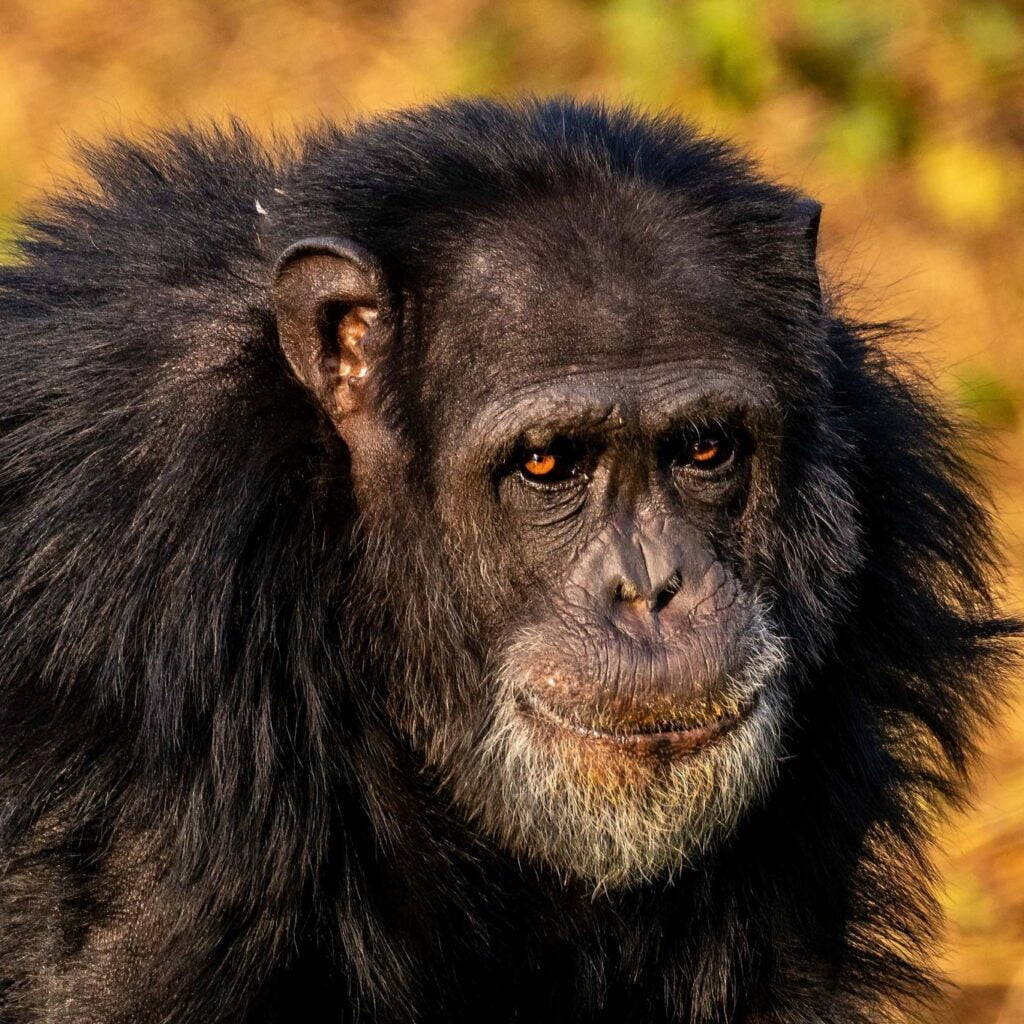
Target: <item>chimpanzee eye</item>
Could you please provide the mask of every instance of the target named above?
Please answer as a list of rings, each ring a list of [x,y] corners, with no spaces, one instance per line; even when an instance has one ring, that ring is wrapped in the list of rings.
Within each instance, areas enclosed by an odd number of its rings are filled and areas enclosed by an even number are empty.
[[[535,452],[528,456],[523,464],[523,468],[527,474],[533,477],[544,477],[554,473],[558,466],[558,458],[549,452]]]
[[[725,467],[731,463],[736,453],[736,440],[732,433],[720,424],[708,424],[686,433],[674,453],[674,461],[677,466],[700,472],[708,472]]]
[[[552,485],[564,482],[582,473],[580,453],[575,447],[565,442],[557,442],[543,449],[528,449],[522,453],[518,461],[519,472],[528,481]]]

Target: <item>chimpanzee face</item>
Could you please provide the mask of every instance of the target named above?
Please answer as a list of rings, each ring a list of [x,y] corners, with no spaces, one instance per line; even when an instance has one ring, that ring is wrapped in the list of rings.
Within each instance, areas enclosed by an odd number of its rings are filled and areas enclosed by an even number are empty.
[[[742,287],[714,270],[713,246],[693,224],[675,224],[672,244],[655,244],[672,212],[604,206],[599,216],[583,202],[553,198],[488,226],[437,272],[419,308],[380,315],[381,273],[361,251],[300,248],[284,262],[278,289],[307,298],[294,343],[283,329],[285,349],[300,375],[327,374],[325,405],[350,447],[357,502],[393,554],[409,551],[409,577],[430,576],[417,617],[415,586],[402,587],[402,622],[418,617],[416,648],[430,668],[393,700],[394,715],[436,771],[457,807],[508,850],[598,884],[624,884],[680,867],[728,830],[773,777],[787,701],[781,680],[787,654],[768,591],[759,583],[757,542],[775,484],[783,408],[766,355],[750,340],[757,328]],[[393,381],[416,378],[416,429],[400,429],[384,410],[402,399]],[[326,321],[342,368],[318,369],[323,340],[302,341],[302,331],[322,332]],[[375,368],[377,346],[392,360],[389,382]],[[354,285],[339,303],[336,284],[355,274]],[[415,513],[394,508],[414,495]],[[334,304],[334,319],[315,311]]]

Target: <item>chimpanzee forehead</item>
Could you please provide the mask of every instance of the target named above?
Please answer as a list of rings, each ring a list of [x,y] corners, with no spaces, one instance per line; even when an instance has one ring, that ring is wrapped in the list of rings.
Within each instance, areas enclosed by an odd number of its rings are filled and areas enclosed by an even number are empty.
[[[428,335],[423,363],[428,390],[445,394],[448,409],[473,410],[503,394],[551,386],[564,391],[573,379],[608,380],[623,401],[652,399],[674,381],[687,388],[702,373],[761,376],[770,370],[770,352],[759,343],[759,322],[765,315],[754,300],[754,292],[728,271],[728,253],[710,239],[703,217],[639,201],[628,204],[573,199],[537,204],[530,210],[490,225],[468,241],[433,292],[434,321],[424,325]]]

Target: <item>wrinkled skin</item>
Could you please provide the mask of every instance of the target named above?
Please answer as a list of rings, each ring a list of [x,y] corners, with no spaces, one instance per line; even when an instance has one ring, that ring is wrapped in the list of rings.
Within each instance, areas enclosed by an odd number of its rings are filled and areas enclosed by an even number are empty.
[[[672,874],[729,830],[772,780],[785,718],[785,644],[752,555],[752,538],[777,474],[785,397],[771,383],[770,366],[748,340],[758,329],[742,289],[702,263],[711,245],[683,204],[652,200],[638,214],[635,189],[608,189],[597,212],[586,200],[556,194],[465,239],[457,262],[439,267],[429,285],[430,305],[402,310],[373,254],[342,238],[293,243],[279,264],[276,292],[284,351],[295,371],[328,413],[349,451],[358,506],[396,548],[419,530],[390,513],[395,483],[419,497],[446,562],[428,554],[430,573],[474,619],[468,646],[480,656],[455,687],[445,679],[461,653],[453,650],[431,675],[445,702],[424,716],[405,690],[393,697],[395,713],[431,765],[444,775],[459,807],[512,854],[545,861],[558,872],[604,887]],[[411,349],[428,429],[413,439],[387,424],[380,380],[410,359],[400,326],[416,317],[422,333]],[[817,207],[796,203],[780,212],[779,235],[810,282],[816,273],[806,235],[816,227]],[[545,476],[529,472],[530,459],[546,459]],[[660,231],[672,240],[659,247],[649,241]]]

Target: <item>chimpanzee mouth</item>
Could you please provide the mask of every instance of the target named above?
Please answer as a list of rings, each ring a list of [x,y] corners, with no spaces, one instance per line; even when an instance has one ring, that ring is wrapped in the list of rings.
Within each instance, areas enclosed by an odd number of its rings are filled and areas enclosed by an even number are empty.
[[[566,718],[527,693],[520,694],[519,703],[522,712],[548,726],[592,741],[613,744],[639,754],[658,754],[671,757],[694,753],[731,732],[749,717],[758,703],[758,692],[744,699],[717,703],[713,708],[696,707],[688,709],[673,720],[654,722],[639,722],[603,723],[599,726],[588,725]]]

